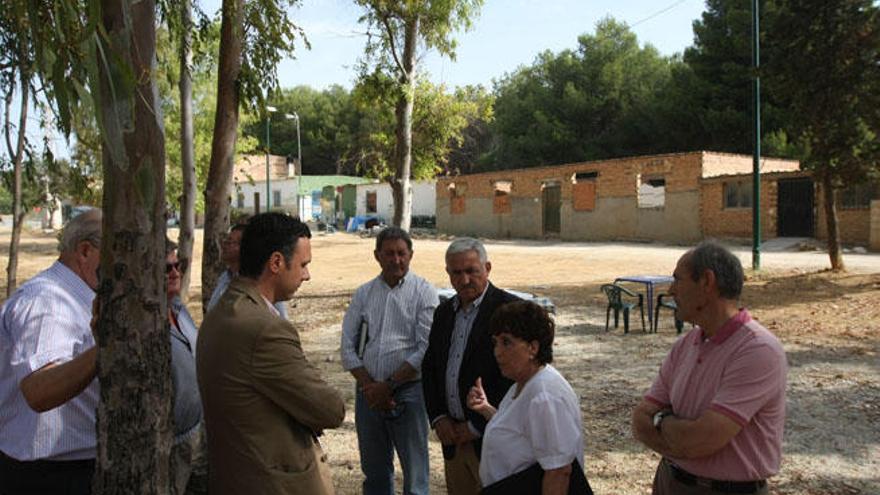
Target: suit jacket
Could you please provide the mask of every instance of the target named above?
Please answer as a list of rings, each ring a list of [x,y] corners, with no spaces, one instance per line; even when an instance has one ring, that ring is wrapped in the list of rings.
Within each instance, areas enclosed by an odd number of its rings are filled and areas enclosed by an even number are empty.
[[[214,309],[209,312],[201,328],[197,346],[197,369],[208,437],[209,491],[213,494],[254,494],[267,495],[296,494],[321,495],[334,493],[327,462],[316,436],[324,429],[338,427],[344,419],[344,403],[338,392],[323,381],[317,368],[305,358],[298,333],[290,322],[278,317],[268,306],[252,282],[246,279],[236,279]]]
[[[490,403],[497,407],[503,397],[514,382],[502,376],[494,355],[492,339],[489,333],[489,322],[496,309],[507,302],[518,300],[516,296],[497,288],[489,283],[470,332],[458,377],[459,398],[467,420],[482,434],[487,422],[483,416],[467,408],[467,396],[477,377],[481,377],[484,390]],[[450,298],[439,305],[435,312],[429,339],[429,343],[422,365],[422,380],[427,412],[431,423],[440,416],[449,414],[446,399],[446,371],[451,340],[455,324],[454,298]],[[475,451],[479,457],[482,442],[479,438],[475,443]]]

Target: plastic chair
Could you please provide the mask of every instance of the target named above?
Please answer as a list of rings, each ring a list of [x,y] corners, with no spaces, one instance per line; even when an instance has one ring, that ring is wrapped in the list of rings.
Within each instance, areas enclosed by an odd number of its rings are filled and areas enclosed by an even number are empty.
[[[661,307],[664,307],[673,310],[673,316],[677,310],[677,305],[669,293],[662,293],[657,296],[656,303],[654,307],[653,332],[657,333],[659,322],[658,318]],[[679,335],[682,331],[684,322],[675,317],[675,327]]]
[[[608,331],[610,316],[610,312],[614,309],[614,316],[615,328],[618,328],[619,317],[619,313],[622,312],[624,321],[624,332],[628,334],[629,328],[629,314],[631,309],[638,307],[641,313],[642,330],[646,333],[645,318],[643,300],[643,295],[635,293],[621,286],[613,284],[605,284],[601,286],[602,293],[603,291],[608,299],[608,304],[606,310],[606,324],[605,331]],[[639,302],[631,302],[624,299],[624,295],[635,299]]]

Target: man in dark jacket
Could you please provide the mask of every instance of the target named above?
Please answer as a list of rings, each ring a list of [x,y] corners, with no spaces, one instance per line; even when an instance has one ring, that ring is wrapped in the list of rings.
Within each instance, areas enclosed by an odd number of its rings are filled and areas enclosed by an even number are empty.
[[[490,317],[498,307],[518,298],[490,284],[488,279],[491,268],[485,249],[480,241],[470,238],[461,238],[452,242],[446,252],[446,269],[457,295],[441,304],[435,312],[427,349],[422,366],[423,389],[428,417],[443,447],[447,492],[452,495],[474,495],[480,492],[479,461],[481,438],[487,422],[483,417],[466,407],[467,392],[479,376],[482,380],[482,385],[490,403],[498,404],[513,382],[501,376],[493,351],[493,343],[488,330]]]

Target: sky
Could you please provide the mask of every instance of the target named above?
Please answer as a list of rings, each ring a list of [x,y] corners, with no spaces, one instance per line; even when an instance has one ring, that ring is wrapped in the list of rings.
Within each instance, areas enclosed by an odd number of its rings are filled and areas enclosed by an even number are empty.
[[[705,0],[484,0],[484,4],[469,31],[453,34],[458,43],[455,62],[434,52],[425,53],[420,62],[420,71],[427,71],[432,82],[445,84],[449,87],[481,84],[490,89],[494,81],[524,65],[530,65],[539,53],[548,50],[555,52],[576,47],[578,35],[593,33],[597,22],[608,15],[627,24],[635,32],[640,43],[653,45],[663,56],[680,53],[693,43],[692,23],[702,15]],[[356,63],[362,55],[366,41],[365,26],[357,22],[363,11],[353,0],[303,0],[289,12],[292,21],[303,29],[311,46],[310,51],[298,42],[293,58],[286,58],[279,66],[279,84],[284,88],[306,84],[320,90],[336,83],[350,89],[354,84]],[[40,143],[41,135],[37,113],[31,110],[28,126],[28,135],[32,143]],[[55,133],[52,138],[55,155],[68,158],[69,151],[63,139]],[[210,16],[217,14],[222,0],[200,0],[201,9]],[[0,155],[6,155],[4,146]]]
[[[594,32],[596,23],[608,15],[629,25],[642,43],[650,43],[665,55],[680,53],[693,42],[692,22],[699,17],[704,9],[704,0],[486,0],[470,31],[453,35],[458,41],[456,61],[441,57],[436,52],[425,54],[421,66],[435,83],[445,83],[448,87],[475,84],[491,87],[493,79],[498,79],[522,65],[530,65],[538,54],[546,50],[557,51],[576,47],[578,35]],[[279,81],[282,88],[306,84],[320,90],[336,83],[351,89],[355,75],[355,65],[363,53],[366,27],[357,22],[363,11],[353,0],[304,0],[289,13],[293,22],[303,28],[311,45],[311,51],[298,44],[294,59],[287,59],[279,66]],[[209,14],[216,12],[221,0],[202,0],[203,9]]]

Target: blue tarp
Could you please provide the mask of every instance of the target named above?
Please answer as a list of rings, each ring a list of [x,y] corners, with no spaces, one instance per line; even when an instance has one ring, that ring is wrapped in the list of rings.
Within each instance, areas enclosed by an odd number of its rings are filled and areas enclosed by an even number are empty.
[[[367,215],[363,216],[356,216],[349,218],[346,227],[346,232],[355,232],[364,228],[368,222],[373,221],[377,223],[382,223],[382,219],[380,217],[373,215]]]

